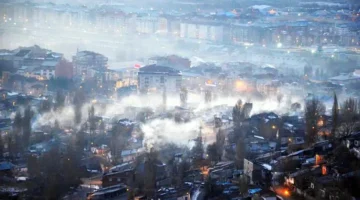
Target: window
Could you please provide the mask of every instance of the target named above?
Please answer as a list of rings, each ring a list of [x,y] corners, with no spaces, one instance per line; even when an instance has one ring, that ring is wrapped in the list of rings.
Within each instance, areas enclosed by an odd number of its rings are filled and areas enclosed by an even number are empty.
[[[112,182],[112,178],[109,178],[109,182]]]
[[[120,182],[122,180],[119,178],[117,178],[117,181]]]
[[[161,76],[160,79],[160,83],[164,83],[164,76]]]

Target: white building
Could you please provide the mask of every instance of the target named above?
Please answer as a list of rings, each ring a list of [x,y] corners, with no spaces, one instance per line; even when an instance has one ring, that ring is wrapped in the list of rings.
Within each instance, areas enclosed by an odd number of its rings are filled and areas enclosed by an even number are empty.
[[[42,77],[42,79],[48,80],[55,77],[55,71],[56,67],[59,63],[59,61],[55,60],[53,61],[44,61],[41,66],[39,71],[40,73],[40,77]]]
[[[209,22],[184,22],[180,24],[180,37],[184,38],[195,39],[211,41],[217,42],[221,42],[223,41],[224,33],[224,27],[221,23]]]
[[[140,68],[139,72],[138,73],[138,88],[140,92],[158,91],[162,92],[165,87],[167,92],[177,92],[180,90],[182,81],[182,76],[180,71],[174,69],[169,67],[160,66],[153,64],[155,65],[150,65]]]

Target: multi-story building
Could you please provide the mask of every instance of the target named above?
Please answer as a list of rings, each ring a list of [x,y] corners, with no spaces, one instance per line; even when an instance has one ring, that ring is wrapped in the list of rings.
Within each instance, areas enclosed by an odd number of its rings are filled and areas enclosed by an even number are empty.
[[[106,69],[108,65],[107,62],[108,62],[108,58],[101,54],[89,51],[80,51],[74,56],[73,57],[73,62],[76,74],[76,75],[81,76],[84,78],[89,76],[90,70],[91,69]]]
[[[142,33],[149,34],[156,33],[158,30],[159,26],[159,22],[157,17],[147,16],[143,17],[138,17],[136,23],[136,30],[138,33]]]
[[[139,72],[138,73],[138,88],[140,92],[146,92],[154,91],[162,92],[165,88],[167,92],[176,92],[180,91],[182,81],[182,77],[181,72],[170,67],[159,66],[154,64],[155,65],[150,65],[140,68]]]
[[[224,38],[224,26],[222,23],[202,21],[187,21],[189,22],[184,22],[180,23],[180,37],[184,38],[195,39],[205,40],[217,42],[223,42]]]

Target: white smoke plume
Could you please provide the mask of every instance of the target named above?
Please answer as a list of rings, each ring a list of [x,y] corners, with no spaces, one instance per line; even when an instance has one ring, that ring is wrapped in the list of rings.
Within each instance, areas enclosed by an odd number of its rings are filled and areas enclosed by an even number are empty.
[[[231,116],[233,107],[238,99],[253,103],[253,108],[251,114],[256,114],[262,112],[267,112],[272,111],[281,114],[289,112],[290,103],[301,102],[302,97],[290,96],[284,96],[280,103],[276,97],[270,98],[263,100],[252,100],[249,96],[229,97],[220,97],[208,104],[204,104],[204,96],[201,94],[196,94],[190,93],[188,104],[193,109],[194,115],[193,119],[189,122],[185,123],[175,123],[173,119],[167,119],[157,118],[140,125],[141,130],[144,132],[144,137],[147,144],[163,144],[169,142],[181,145],[192,146],[192,140],[198,136],[201,126],[203,136],[207,144],[211,143],[215,141],[215,135],[211,126],[211,122],[215,114],[221,113]],[[162,94],[158,95],[150,95],[145,98],[140,96],[134,95],[126,97],[109,105],[102,107],[95,105],[95,115],[104,116],[111,119],[127,118],[134,119],[125,113],[127,107],[137,107],[141,108],[148,107],[156,111],[162,106]],[[61,111],[57,112],[53,111],[37,116],[33,124],[33,128],[36,129],[45,125],[53,125],[56,119],[61,127],[72,128],[76,130],[80,127],[75,127],[73,105],[68,105]],[[181,105],[178,95],[168,95],[167,100],[167,110],[173,110],[175,106]],[[83,105],[82,114],[82,120],[84,123],[87,119],[89,107],[93,104],[87,103]]]

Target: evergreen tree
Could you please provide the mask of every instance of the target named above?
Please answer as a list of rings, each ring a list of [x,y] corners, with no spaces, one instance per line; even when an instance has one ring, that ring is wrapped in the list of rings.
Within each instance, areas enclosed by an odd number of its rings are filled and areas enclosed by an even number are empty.
[[[8,145],[10,145],[9,151],[11,154],[11,156],[13,156],[18,153],[20,153],[23,147],[22,134],[22,127],[23,129],[22,121],[22,117],[20,111],[17,111],[15,115],[15,116],[12,129],[12,133],[8,138]]]
[[[58,120],[56,119],[54,122],[54,127],[57,131],[58,130],[60,129],[60,125]]]
[[[0,159],[3,158],[4,150],[4,144],[1,134],[0,136]]]
[[[203,160],[204,150],[203,140],[201,131],[201,129],[198,137],[197,137],[195,141],[195,145],[192,149],[193,159],[193,161],[195,165],[199,165],[202,160]]]
[[[331,136],[334,137],[339,124],[339,109],[337,97],[336,93],[334,91],[334,100],[332,110],[332,125]]]
[[[27,148],[30,142],[31,130],[31,121],[34,114],[30,106],[29,106],[25,109],[24,114],[22,121],[23,139],[24,148]]]
[[[210,103],[212,100],[212,95],[211,91],[207,90],[205,92],[205,103]]]
[[[238,168],[242,169],[243,167],[244,159],[246,155],[246,148],[245,144],[244,137],[241,137],[238,141],[236,145],[236,164]]]
[[[216,160],[221,161],[222,159],[222,157],[224,149],[225,141],[225,136],[224,134],[220,129],[216,135],[216,150],[218,159]]]
[[[212,143],[214,144],[209,144],[207,147],[207,152],[206,150],[208,157],[208,159],[213,162],[218,162],[219,160],[218,161],[219,156],[218,155],[216,143]]]
[[[75,124],[80,124],[82,117],[82,107],[85,101],[85,96],[82,90],[78,90],[77,92],[76,90],[73,101],[75,116]]]
[[[165,113],[167,106],[167,96],[166,87],[164,87],[162,96],[163,100],[163,110]]]

